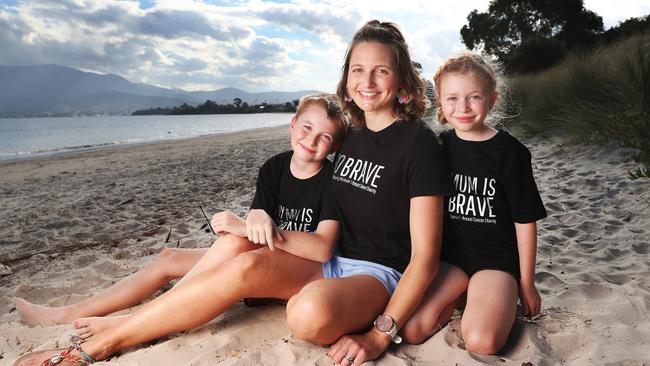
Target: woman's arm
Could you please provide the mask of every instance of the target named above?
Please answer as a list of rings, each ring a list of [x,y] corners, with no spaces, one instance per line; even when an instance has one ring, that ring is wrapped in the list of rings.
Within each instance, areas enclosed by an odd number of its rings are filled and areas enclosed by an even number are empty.
[[[536,255],[537,242],[536,221],[529,223],[515,223],[516,236],[520,262],[520,267],[521,277],[519,283],[519,293],[524,315],[533,316],[539,314],[541,306],[541,298],[535,286],[535,277]]]
[[[409,211],[411,243],[411,259],[399,282],[397,287],[383,313],[394,319],[398,329],[401,328],[418,306],[438,270],[442,235],[443,196],[423,196],[411,198]],[[356,344],[353,348],[360,349],[353,364],[357,365],[377,358],[388,348],[391,341],[390,337],[372,327],[372,329],[364,334],[344,336],[331,347],[330,354],[336,353],[339,347],[350,347],[350,341]]]
[[[328,261],[333,253],[339,238],[339,222],[335,220],[324,220],[319,223],[316,230],[312,233],[307,232],[291,231],[282,230],[281,234],[284,239],[283,241],[275,241],[275,248],[281,249],[292,254],[306,259],[323,263]]]

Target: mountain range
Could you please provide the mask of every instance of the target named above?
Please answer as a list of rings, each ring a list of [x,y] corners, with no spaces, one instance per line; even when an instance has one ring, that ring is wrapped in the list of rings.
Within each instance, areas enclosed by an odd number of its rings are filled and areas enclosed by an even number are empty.
[[[219,104],[229,104],[237,97],[249,104],[258,104],[265,103],[273,104],[289,102],[314,91],[310,90],[291,92],[269,92],[251,93],[232,87],[209,91],[196,91],[190,92],[179,89],[168,89],[140,83],[133,83],[118,75],[86,72],[60,65],[7,66],[0,65],[0,117],[25,116],[120,114],[129,114],[136,110],[149,108],[178,106],[184,103],[195,105],[202,103],[209,99]]]

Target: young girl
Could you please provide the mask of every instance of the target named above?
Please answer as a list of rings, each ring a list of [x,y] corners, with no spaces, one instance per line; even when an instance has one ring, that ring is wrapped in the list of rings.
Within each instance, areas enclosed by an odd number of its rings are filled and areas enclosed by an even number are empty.
[[[445,199],[444,233],[441,260],[450,264],[448,270],[458,272],[458,267],[467,275],[448,279],[447,288],[464,288],[468,278],[466,306],[461,321],[461,331],[468,351],[484,354],[495,354],[504,346],[516,316],[517,300],[519,296],[525,315],[534,316],[540,312],[541,299],[534,283],[536,248],[536,221],[547,216],[532,174],[531,155],[528,149],[507,132],[490,127],[484,122],[499,97],[497,89],[500,81],[496,67],[479,55],[468,52],[449,59],[434,75],[437,97],[437,116],[440,123],[448,123],[454,128],[441,134],[447,154],[453,181],[454,193]],[[437,278],[424,305],[410,321],[412,326],[420,329],[419,341],[423,341],[449,320],[449,306],[427,306],[426,302],[454,304],[456,291],[447,292],[434,290],[446,278]],[[448,310],[446,314],[440,314],[443,308]]]

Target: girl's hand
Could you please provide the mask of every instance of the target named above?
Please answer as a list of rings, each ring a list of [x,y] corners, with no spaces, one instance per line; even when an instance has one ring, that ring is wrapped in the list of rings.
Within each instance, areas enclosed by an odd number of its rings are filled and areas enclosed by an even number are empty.
[[[342,337],[335,343],[331,347],[327,354],[338,364],[343,366],[354,365],[360,365],[367,361],[376,359],[385,352],[390,343],[390,338],[385,334],[381,333],[373,329],[363,334],[355,335],[346,335]]]
[[[245,220],[236,215],[230,211],[224,211],[213,215],[210,223],[213,229],[217,233],[230,233],[234,235],[242,237],[246,237],[246,224]]]
[[[539,314],[541,306],[541,298],[539,293],[535,286],[535,284],[530,282],[525,282],[520,280],[519,291],[519,295],[521,303],[523,308],[523,312],[524,316],[533,317]]]
[[[250,210],[246,220],[246,237],[253,242],[262,245],[268,245],[270,250],[274,250],[274,240],[283,241],[284,240],[274,222],[268,214],[263,209],[254,209]]]

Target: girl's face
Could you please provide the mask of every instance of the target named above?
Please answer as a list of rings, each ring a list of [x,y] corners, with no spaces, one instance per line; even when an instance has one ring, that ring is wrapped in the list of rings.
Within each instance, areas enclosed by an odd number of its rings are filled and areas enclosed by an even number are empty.
[[[486,116],[493,106],[498,94],[494,91],[487,90],[487,85],[484,80],[480,78],[474,73],[449,73],[442,75],[441,79],[440,96],[440,102],[445,119],[454,127],[457,133],[464,134],[480,133],[485,130],[486,126],[484,123]]]
[[[365,113],[375,113],[382,114],[387,113],[392,116],[399,80],[392,55],[388,47],[380,43],[374,42],[362,42],[354,46],[351,54],[347,79],[347,93]]]

